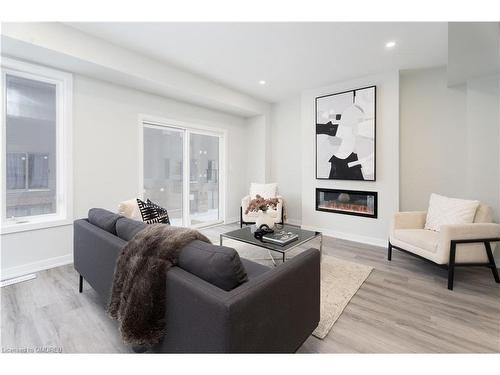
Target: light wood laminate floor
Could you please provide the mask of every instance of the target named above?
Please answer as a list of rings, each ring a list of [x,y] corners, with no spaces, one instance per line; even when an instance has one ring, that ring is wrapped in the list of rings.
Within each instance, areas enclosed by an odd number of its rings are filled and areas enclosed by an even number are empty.
[[[323,244],[324,253],[339,258],[372,266],[374,270],[350,302],[325,340],[309,337],[300,349],[299,353],[405,353],[484,352],[500,352],[500,284],[495,283],[490,271],[485,268],[457,269],[454,291],[446,289],[446,271],[395,250],[392,263],[386,260],[386,249],[325,237]],[[122,344],[115,322],[107,317],[97,295],[85,282],[83,294],[78,294],[78,273],[70,265],[39,272],[36,279],[1,288],[1,346],[4,351],[14,348],[45,348],[70,352],[96,352],[100,353],[131,352],[130,348]],[[217,244],[220,233],[236,228],[235,223],[202,230]],[[266,252],[254,248],[257,258],[265,262]],[[246,255],[253,250],[246,245],[242,255]],[[238,246],[237,242],[227,242],[228,246]]]

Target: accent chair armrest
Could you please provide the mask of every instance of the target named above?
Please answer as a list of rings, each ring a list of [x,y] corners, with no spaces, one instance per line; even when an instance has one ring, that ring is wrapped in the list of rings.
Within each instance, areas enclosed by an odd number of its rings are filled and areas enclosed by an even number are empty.
[[[425,225],[426,218],[427,212],[425,211],[409,211],[405,212],[399,212],[395,213],[393,219],[391,223],[391,231],[398,229],[423,229]]]
[[[243,197],[241,202],[241,206],[243,210],[244,211],[245,211],[249,204],[251,200],[251,196],[250,195],[246,195],[248,196]]]
[[[500,224],[492,223],[472,223],[470,224],[460,224],[442,225],[440,228],[440,234],[441,240],[447,241],[454,240],[472,240],[476,239],[481,240],[487,239],[500,238]]]
[[[456,224],[442,225],[440,228],[438,246],[436,254],[436,262],[440,264],[448,263],[450,255],[451,240],[471,240],[470,242],[458,245],[457,249],[456,258],[456,263],[471,262],[486,262],[487,260],[484,243],[486,239],[491,239],[500,238],[500,225],[493,223],[473,223],[469,224]],[[493,250],[495,248],[496,242],[492,242],[489,247]]]

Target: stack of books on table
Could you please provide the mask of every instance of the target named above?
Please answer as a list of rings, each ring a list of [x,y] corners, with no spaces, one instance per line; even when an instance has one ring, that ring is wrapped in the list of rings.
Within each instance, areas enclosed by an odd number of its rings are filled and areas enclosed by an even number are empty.
[[[294,233],[283,230],[281,230],[273,233],[267,234],[262,237],[262,240],[265,242],[271,243],[279,245],[284,246],[298,239],[298,235]]]

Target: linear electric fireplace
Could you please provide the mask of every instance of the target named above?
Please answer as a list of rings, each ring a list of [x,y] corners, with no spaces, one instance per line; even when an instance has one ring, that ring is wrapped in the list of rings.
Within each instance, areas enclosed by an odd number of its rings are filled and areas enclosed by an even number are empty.
[[[372,218],[377,218],[377,192],[332,189],[316,188],[316,210],[319,211],[330,212],[351,215],[362,216]]]

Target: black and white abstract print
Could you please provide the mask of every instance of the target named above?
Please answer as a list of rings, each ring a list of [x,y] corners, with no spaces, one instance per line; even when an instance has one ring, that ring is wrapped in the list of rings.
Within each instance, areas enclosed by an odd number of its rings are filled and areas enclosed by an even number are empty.
[[[316,178],[321,179],[348,180],[360,180],[375,181],[375,130],[376,86],[363,88],[316,98]]]

